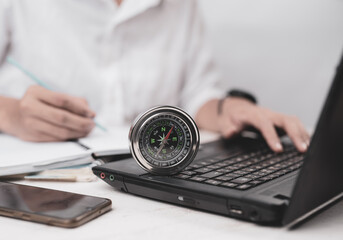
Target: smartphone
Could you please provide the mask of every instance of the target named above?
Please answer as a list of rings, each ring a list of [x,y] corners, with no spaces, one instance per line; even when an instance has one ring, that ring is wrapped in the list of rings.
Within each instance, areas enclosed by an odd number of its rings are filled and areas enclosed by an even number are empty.
[[[49,189],[4,182],[0,182],[0,215],[56,226],[70,228],[77,227],[111,210],[111,200],[103,198],[96,197]]]

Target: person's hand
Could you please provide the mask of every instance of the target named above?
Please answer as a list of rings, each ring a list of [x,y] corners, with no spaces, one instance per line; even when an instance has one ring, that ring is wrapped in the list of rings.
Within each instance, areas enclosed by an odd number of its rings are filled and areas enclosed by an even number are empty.
[[[282,146],[279,138],[275,130],[275,126],[283,129],[291,139],[299,151],[304,152],[307,150],[310,141],[310,137],[300,120],[294,116],[289,116],[260,107],[244,99],[231,97],[224,100],[223,107],[223,112],[219,118],[220,131],[224,137],[228,138],[242,131],[246,126],[250,125],[259,130],[272,150],[277,152],[282,151]]]
[[[77,138],[84,137],[91,131],[94,126],[93,118],[95,117],[95,113],[89,107],[86,100],[81,98],[71,96],[64,94],[51,91],[36,85],[28,88],[22,99],[2,98],[1,111],[1,131],[17,137],[23,140],[39,142],[54,141],[60,141]]]
[[[297,117],[285,115],[280,113],[274,112],[268,109],[263,108],[244,99],[236,97],[229,97],[224,100],[222,107],[222,112],[218,117],[217,113],[212,112],[216,117],[209,118],[205,116],[210,112],[205,110],[211,108],[217,110],[218,99],[211,101],[204,106],[202,110],[199,111],[197,118],[201,126],[208,129],[220,132],[224,138],[229,138],[237,134],[243,130],[248,126],[252,126],[259,130],[272,150],[276,152],[279,152],[283,150],[278,136],[275,127],[278,127],[284,130],[291,139],[299,152],[305,152],[309,145],[310,137],[301,122]],[[216,125],[212,123],[216,121]]]

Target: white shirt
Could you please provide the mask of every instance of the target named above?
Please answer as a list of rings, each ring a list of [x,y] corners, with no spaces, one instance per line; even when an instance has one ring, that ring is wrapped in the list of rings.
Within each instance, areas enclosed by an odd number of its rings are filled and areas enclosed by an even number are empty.
[[[202,21],[195,1],[189,0],[125,0],[118,9],[114,0],[60,0],[56,1],[38,0],[0,0],[0,95],[21,98],[29,85],[36,84],[16,68],[5,62],[6,56],[10,56],[57,91],[86,98],[91,106],[97,113],[98,121],[107,124],[121,124],[130,122],[140,113],[155,105],[173,105],[181,107],[194,116],[200,107],[210,99],[222,97],[223,92],[217,87],[218,77],[205,40]]]

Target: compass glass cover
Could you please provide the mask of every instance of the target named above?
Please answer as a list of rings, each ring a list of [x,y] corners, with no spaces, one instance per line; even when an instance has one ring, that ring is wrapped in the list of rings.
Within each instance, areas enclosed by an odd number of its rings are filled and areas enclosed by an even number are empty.
[[[181,161],[187,154],[191,145],[191,138],[190,131],[187,125],[180,119],[172,115],[160,115],[146,124],[142,131],[140,135],[139,144],[140,151],[147,161],[153,165],[165,167],[167,166],[171,166]]]
[[[166,106],[154,108],[146,112],[137,120],[130,131],[131,151],[138,164],[147,171],[159,174],[174,174],[186,167],[194,158],[198,149],[199,143],[199,135],[197,127],[194,121],[184,112],[178,108]]]

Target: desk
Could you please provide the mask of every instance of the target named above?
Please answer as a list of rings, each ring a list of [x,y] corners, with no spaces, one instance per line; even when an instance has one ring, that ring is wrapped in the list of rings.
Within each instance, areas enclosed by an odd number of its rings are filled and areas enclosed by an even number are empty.
[[[60,182],[40,182],[18,181],[19,183],[97,196],[111,199],[113,204],[112,211],[78,228],[72,229],[66,229],[4,217],[0,217],[0,239],[11,239],[58,240],[80,239],[84,240],[107,239],[190,239],[260,239],[267,240],[272,239],[282,240],[297,239],[301,240],[330,239],[343,239],[343,202],[340,202],[309,221],[296,230],[291,231],[285,228],[259,226],[252,223],[245,222],[214,214],[190,209],[139,197],[117,191],[99,179],[95,182],[64,183]]]

